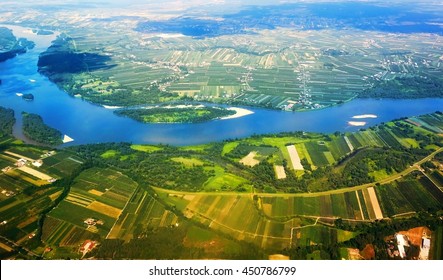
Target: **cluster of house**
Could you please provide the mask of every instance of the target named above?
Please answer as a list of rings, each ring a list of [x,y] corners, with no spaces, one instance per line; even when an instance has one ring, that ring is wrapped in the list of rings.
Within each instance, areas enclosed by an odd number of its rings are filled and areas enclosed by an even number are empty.
[[[431,231],[425,227],[415,228],[410,230],[397,233],[391,239],[387,241],[387,251],[390,258],[399,259],[418,259],[425,260],[429,259],[429,252],[431,245]]]
[[[1,192],[1,194],[5,195],[6,197],[10,197],[15,195],[15,192],[13,191],[2,189]]]
[[[82,257],[82,258],[90,251],[95,248],[98,244],[96,241],[90,240],[85,240],[83,244],[80,246],[79,251],[79,252],[83,254]]]
[[[88,219],[84,220],[84,223],[89,226],[102,225],[104,224],[104,222],[100,220],[98,220],[94,218],[86,218]]]
[[[15,164],[15,166],[20,167],[25,166],[27,162],[27,160],[22,158],[20,158]]]
[[[28,160],[23,158],[19,158],[14,165],[19,168],[25,166],[28,162]],[[31,164],[36,167],[41,167],[43,165],[43,161],[40,159],[38,160],[32,161],[32,163]],[[10,170],[12,168],[9,166],[1,170],[4,172],[6,172]]]

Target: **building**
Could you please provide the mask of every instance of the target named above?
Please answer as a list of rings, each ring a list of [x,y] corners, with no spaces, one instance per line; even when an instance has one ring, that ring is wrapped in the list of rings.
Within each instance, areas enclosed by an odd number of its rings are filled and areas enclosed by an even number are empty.
[[[33,161],[32,164],[33,166],[37,167],[41,167],[43,165],[43,161],[41,160],[35,160],[37,161]]]

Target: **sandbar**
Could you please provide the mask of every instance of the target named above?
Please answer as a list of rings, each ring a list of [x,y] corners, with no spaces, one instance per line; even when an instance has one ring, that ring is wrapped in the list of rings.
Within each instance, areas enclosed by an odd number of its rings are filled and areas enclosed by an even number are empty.
[[[117,106],[112,106],[104,105],[102,106],[106,109],[119,109],[123,107]]]
[[[222,120],[238,118],[246,116],[252,114],[254,114],[254,112],[243,108],[233,107],[229,107],[228,110],[234,110],[236,113],[232,115],[220,118]]]
[[[359,119],[372,118],[376,118],[379,116],[372,114],[364,114],[362,115],[358,115],[351,117],[354,119]]]
[[[362,126],[366,125],[366,122],[360,121],[362,122],[353,121],[349,121],[348,124],[352,126]]]
[[[62,139],[63,143],[68,143],[74,141],[74,139],[66,135],[64,135],[63,140]]]

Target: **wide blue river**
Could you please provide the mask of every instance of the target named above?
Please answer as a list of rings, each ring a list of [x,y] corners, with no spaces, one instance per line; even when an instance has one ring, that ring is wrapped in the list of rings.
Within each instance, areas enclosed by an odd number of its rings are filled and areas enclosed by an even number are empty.
[[[21,111],[40,114],[47,124],[72,137],[74,141],[66,145],[106,142],[122,142],[182,145],[191,145],[236,138],[246,137],[255,134],[263,134],[280,132],[299,131],[322,132],[326,133],[338,131],[344,132],[357,130],[363,127],[349,126],[348,121],[365,121],[367,127],[401,117],[411,116],[429,113],[443,109],[443,99],[391,100],[357,99],[342,105],[315,111],[301,112],[288,112],[251,108],[254,114],[235,119],[219,120],[195,124],[143,124],[130,119],[114,115],[112,111],[70,96],[37,72],[38,55],[49,46],[55,35],[36,35],[23,28],[14,27],[14,34],[18,37],[25,37],[35,42],[37,46],[32,50],[0,64],[0,79],[4,82],[0,86],[0,106],[14,109],[17,119],[14,134],[19,138],[26,140],[21,131]],[[16,93],[32,93],[35,97],[34,101],[25,101]],[[373,114],[378,118],[364,119],[352,119],[354,115]]]

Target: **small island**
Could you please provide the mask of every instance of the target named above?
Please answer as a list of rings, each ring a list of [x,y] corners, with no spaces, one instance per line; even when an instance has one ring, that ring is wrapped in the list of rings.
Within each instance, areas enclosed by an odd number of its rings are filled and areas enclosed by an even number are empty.
[[[42,117],[36,114],[22,112],[23,122],[23,132],[25,136],[32,140],[45,145],[55,146],[59,145],[63,143],[62,138],[62,133],[56,129],[48,126],[43,121]]]
[[[34,99],[34,95],[32,94],[23,94],[22,97],[24,100],[29,101],[33,101]]]
[[[236,114],[235,110],[218,107],[212,107],[201,105],[177,105],[173,106],[169,105],[170,106],[161,106],[132,109],[120,109],[113,112],[120,116],[126,116],[134,119],[140,122],[147,123],[195,123],[209,121],[211,120],[225,118]]]
[[[35,29],[34,29],[31,31],[35,34],[40,35],[51,35],[55,33],[49,30]]]

